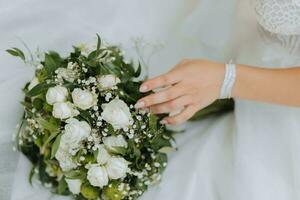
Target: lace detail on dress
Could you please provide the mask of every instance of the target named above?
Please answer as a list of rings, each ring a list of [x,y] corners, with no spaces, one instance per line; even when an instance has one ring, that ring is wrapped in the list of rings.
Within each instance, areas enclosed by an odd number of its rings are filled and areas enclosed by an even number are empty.
[[[300,7],[300,0],[294,0],[294,2],[296,5],[296,6]]]
[[[300,0],[255,0],[255,8],[257,15],[257,19],[260,24],[267,30],[273,33],[281,34],[286,35],[295,35],[300,34]]]

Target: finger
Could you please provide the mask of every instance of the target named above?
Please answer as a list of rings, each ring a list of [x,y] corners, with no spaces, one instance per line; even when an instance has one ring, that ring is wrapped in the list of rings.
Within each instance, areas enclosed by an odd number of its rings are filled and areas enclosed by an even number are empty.
[[[177,74],[178,73],[176,73],[172,71],[157,77],[150,79],[142,84],[140,88],[140,92],[146,92],[162,87],[174,84],[178,82],[179,82],[179,78]]]
[[[135,106],[137,108],[142,108],[149,107],[154,105],[163,103],[174,99],[180,96],[183,96],[184,94],[184,90],[185,90],[183,86],[177,84],[177,85],[171,87],[162,91],[157,92],[153,94],[147,96],[139,100]]]
[[[184,95],[186,96],[182,96],[168,102],[152,106],[150,109],[153,113],[157,114],[168,113],[172,113],[170,112],[178,110],[192,103],[192,96],[190,96]]]
[[[164,124],[178,124],[182,123],[186,121],[194,115],[197,111],[197,107],[194,105],[190,105],[186,107],[182,112],[177,115],[170,117],[168,117],[162,120],[161,123]]]

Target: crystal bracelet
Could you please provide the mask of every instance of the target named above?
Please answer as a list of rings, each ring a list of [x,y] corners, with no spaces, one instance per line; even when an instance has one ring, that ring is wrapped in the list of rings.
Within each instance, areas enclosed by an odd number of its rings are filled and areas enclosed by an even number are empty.
[[[232,89],[234,85],[236,78],[236,65],[231,63],[225,65],[225,71],[224,80],[221,89],[220,95],[220,99],[224,99],[231,98],[231,95]]]

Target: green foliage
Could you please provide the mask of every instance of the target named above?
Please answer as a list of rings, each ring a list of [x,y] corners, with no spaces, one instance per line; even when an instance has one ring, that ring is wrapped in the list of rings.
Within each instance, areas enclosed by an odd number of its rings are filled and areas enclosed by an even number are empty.
[[[58,183],[57,192],[58,194],[62,194],[62,195],[67,193],[68,189],[67,183],[66,182],[64,178],[62,178]]]
[[[68,172],[65,172],[64,175],[69,179],[81,179],[83,180],[86,176],[86,170],[82,169],[77,169],[79,170],[72,170]]]
[[[52,118],[51,119],[53,120],[48,120],[48,121],[40,117],[39,116],[36,120],[43,128],[51,132],[52,133],[56,133],[56,135],[59,131],[60,127],[60,123],[56,120]]]
[[[26,59],[24,54],[20,49],[16,48],[10,48],[12,49],[7,49],[6,51],[13,56],[21,58],[24,62]]]
[[[31,90],[26,93],[27,96],[32,97],[39,95],[43,93],[47,93],[45,92],[51,87],[56,85],[53,83],[47,84],[49,83],[42,82],[44,83],[41,83],[32,88]]]
[[[62,63],[62,59],[59,54],[53,51],[49,51],[51,52],[45,53],[45,58],[44,65],[47,72],[48,76],[52,75],[57,68],[60,67],[61,63]]]
[[[213,103],[205,108],[197,112],[190,120],[193,121],[197,120],[201,120],[210,116],[223,114],[231,111],[234,110],[234,100],[232,99],[220,99],[222,100],[217,100]]]
[[[60,142],[62,134],[60,134],[56,137],[55,141],[52,146],[51,151],[51,159],[54,158],[60,144]]]

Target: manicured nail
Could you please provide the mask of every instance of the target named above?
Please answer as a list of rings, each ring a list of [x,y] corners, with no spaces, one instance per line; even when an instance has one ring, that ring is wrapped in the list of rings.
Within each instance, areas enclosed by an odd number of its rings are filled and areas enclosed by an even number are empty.
[[[147,86],[141,86],[140,88],[140,92],[146,92],[148,88]]]
[[[160,124],[164,124],[162,125],[169,123],[165,120],[161,120],[160,123]]]
[[[136,110],[137,109],[141,108],[145,106],[145,103],[143,101],[139,101],[141,102],[137,102],[135,105]]]

